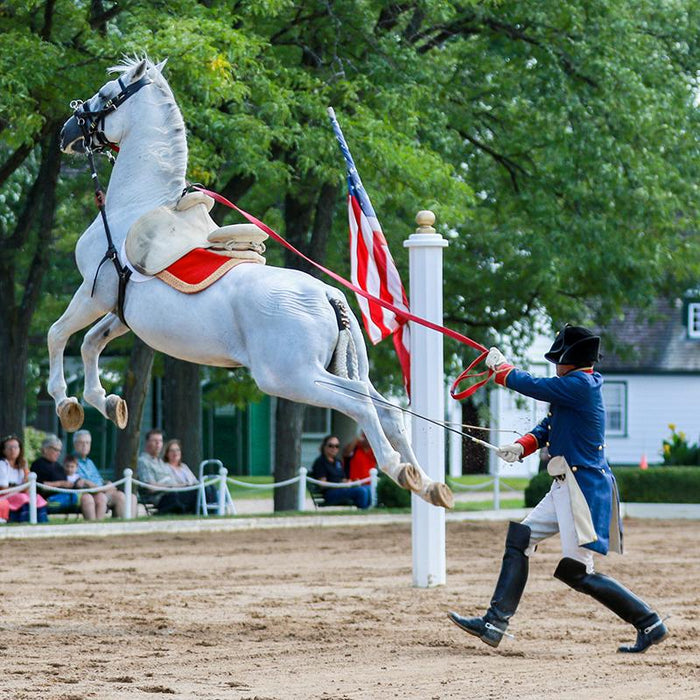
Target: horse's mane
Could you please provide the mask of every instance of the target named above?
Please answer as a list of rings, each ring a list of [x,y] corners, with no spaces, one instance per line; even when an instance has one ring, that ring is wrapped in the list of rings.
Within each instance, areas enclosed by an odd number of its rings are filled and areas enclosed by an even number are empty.
[[[148,70],[155,67],[155,65],[145,52],[142,55],[134,54],[133,56],[123,55],[121,61],[117,64],[108,68],[107,70],[108,74],[116,73],[121,74],[138,65],[142,60],[146,61]]]
[[[169,84],[155,63],[150,59],[146,53],[123,56],[119,63],[108,68],[107,73],[122,75],[145,60],[147,68],[147,75],[160,90],[166,103],[170,107],[168,122],[174,133],[182,133],[183,139],[171,139],[161,148],[150,153],[151,157],[160,162],[164,169],[177,173],[181,170],[185,172],[187,164],[187,148],[184,122]],[[181,189],[176,175],[175,180],[175,189]]]

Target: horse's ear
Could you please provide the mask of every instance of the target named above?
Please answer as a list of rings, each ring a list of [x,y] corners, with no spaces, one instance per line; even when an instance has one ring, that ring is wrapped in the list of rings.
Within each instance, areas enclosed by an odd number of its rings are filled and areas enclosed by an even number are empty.
[[[147,60],[143,58],[132,70],[131,81],[137,81],[145,75],[148,65]]]
[[[162,74],[163,69],[165,66],[168,60],[166,57],[165,59],[158,63],[155,67],[158,72]]]

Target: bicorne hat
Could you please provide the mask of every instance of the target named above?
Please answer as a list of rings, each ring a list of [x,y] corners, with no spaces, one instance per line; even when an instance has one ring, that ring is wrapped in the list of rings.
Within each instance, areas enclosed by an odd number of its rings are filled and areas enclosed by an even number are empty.
[[[567,324],[557,335],[550,349],[544,356],[546,360],[556,364],[574,365],[578,367],[590,365],[599,360],[600,338],[587,329],[579,326],[572,326]]]

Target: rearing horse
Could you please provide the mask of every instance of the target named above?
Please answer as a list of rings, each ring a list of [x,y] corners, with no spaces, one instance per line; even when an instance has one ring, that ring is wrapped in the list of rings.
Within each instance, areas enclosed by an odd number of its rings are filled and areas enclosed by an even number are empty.
[[[221,367],[247,367],[261,391],[290,400],[338,410],[353,418],[365,433],[382,470],[403,487],[436,506],[453,507],[452,493],[445,484],[434,482],[421,469],[407,439],[401,411],[387,406],[369,380],[369,363],[360,327],[340,291],[301,271],[247,263],[229,270],[218,282],[199,293],[185,296],[153,276],[129,282],[124,308],[125,325],[114,312],[117,306],[118,280],[114,266],[108,262],[97,271],[106,247],[104,224],[98,216],[80,238],[76,247],[76,262],[84,280],[63,315],[49,329],[50,374],[48,388],[64,428],[74,432],[82,423],[84,411],[75,397],[67,397],[62,358],[69,336],[101,318],[86,335],[81,350],[85,371],[84,399],[121,428],[126,424],[126,404],[118,395],[107,395],[99,380],[98,357],[107,344],[130,329],[152,348],[182,360]],[[104,142],[120,145],[106,195],[105,211],[116,250],[120,252],[130,227],[142,215],[161,205],[174,205],[186,186],[187,147],[184,123],[171,90],[161,72],[164,64],[154,65],[148,60],[128,59],[111,71],[119,73],[83,105],[83,110],[100,115],[89,134],[83,132],[75,115],[63,126],[61,149],[67,153],[79,153]],[[340,316],[346,317],[344,348],[339,348]],[[335,362],[336,352],[349,353],[356,362]],[[333,304],[343,312],[337,315]]]

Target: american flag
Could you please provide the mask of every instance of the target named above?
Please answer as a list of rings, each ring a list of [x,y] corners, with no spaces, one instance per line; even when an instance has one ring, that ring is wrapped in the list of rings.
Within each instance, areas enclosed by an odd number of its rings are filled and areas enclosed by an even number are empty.
[[[351,268],[351,280],[356,286],[402,310],[409,311],[408,300],[384,235],[366,191],[363,186],[346,142],[332,108],[328,110],[334,131],[347,164],[349,229]],[[389,335],[393,334],[393,342],[402,369],[405,388],[410,397],[410,360],[409,329],[406,318],[397,317],[395,313],[356,293],[366,331],[372,343],[376,344]]]

